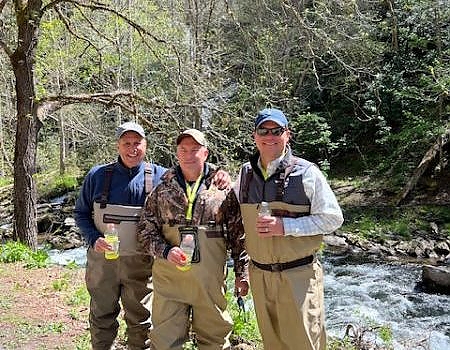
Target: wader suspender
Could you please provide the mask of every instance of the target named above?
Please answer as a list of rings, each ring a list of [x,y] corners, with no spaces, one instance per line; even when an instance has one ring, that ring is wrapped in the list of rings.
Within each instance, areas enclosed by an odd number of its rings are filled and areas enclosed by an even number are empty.
[[[145,163],[144,178],[145,188],[145,192],[147,196],[152,190],[153,184],[152,179],[152,171],[151,166],[149,163]]]
[[[100,208],[104,209],[106,207],[108,199],[109,191],[110,186],[112,177],[113,169],[115,163],[111,163],[106,166],[105,173],[105,179],[102,193],[100,201]]]
[[[279,173],[279,180],[275,182],[278,183],[276,196],[275,201],[282,201],[284,194],[289,182],[289,175],[292,171],[295,166],[299,164],[297,161],[295,163],[288,166],[284,171]],[[248,195],[249,185],[253,177],[253,170],[250,166],[246,171],[241,182],[242,202],[247,204],[248,200]]]
[[[105,173],[105,179],[102,194],[100,200],[100,208],[104,209],[106,207],[108,199],[109,191],[111,183],[114,165],[116,163],[111,163],[106,166]],[[145,188],[145,192],[147,196],[152,190],[152,171],[150,163],[145,163],[144,178]]]
[[[243,173],[243,177],[241,181],[241,185],[242,201],[244,203],[248,203],[248,199],[249,195],[248,196],[249,185],[253,177],[253,170],[251,166],[249,166],[244,175]]]
[[[298,161],[295,161],[295,162],[287,167],[284,171],[279,173],[279,177],[276,196],[276,201],[282,201],[284,194],[289,182],[289,175],[292,171],[296,165],[300,165]]]

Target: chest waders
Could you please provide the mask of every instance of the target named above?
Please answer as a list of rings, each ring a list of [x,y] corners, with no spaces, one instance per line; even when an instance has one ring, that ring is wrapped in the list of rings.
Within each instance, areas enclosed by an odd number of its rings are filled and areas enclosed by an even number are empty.
[[[192,322],[192,329],[196,334],[198,350],[213,350],[230,349],[230,344],[228,339],[232,329],[232,321],[226,309],[227,304],[224,296],[226,287],[225,282],[227,269],[226,264],[227,253],[226,248],[226,238],[222,223],[216,223],[214,220],[217,204],[224,200],[226,195],[224,191],[222,196],[214,200],[214,210],[207,202],[200,191],[197,201],[204,211],[200,216],[207,224],[195,225],[199,252],[199,262],[193,262],[191,268],[186,271],[178,270],[176,265],[163,258],[156,258],[153,267],[154,298],[152,310],[153,316],[153,329],[149,332],[153,350],[181,350],[183,345],[187,341],[190,322]],[[163,224],[162,233],[165,239],[173,246],[180,246],[180,225]],[[192,321],[190,321],[190,313],[192,309]]]
[[[104,258],[104,254],[95,252],[93,248],[89,248],[86,272],[86,284],[91,296],[89,320],[92,346],[94,350],[105,350],[110,348],[117,334],[118,326],[117,318],[120,311],[120,302],[124,310],[124,316],[127,326],[127,348],[134,350],[148,349],[145,344],[150,326],[150,312],[152,287],[151,282],[152,257],[140,253],[137,249],[136,231],[142,208],[141,206],[131,206],[107,204],[113,173],[114,162],[106,167],[103,190],[100,200],[94,203],[93,219],[96,227],[100,232],[105,233],[108,223],[116,224],[120,242],[119,249],[119,258],[115,260],[108,260]],[[146,194],[152,191],[152,174],[150,164],[146,163],[144,180]]]
[[[253,184],[253,169],[249,167],[243,175],[241,182],[241,209],[246,235],[245,242],[247,252],[251,259],[250,270],[250,283],[254,300],[256,314],[265,349],[272,350],[324,350],[326,345],[326,335],[324,322],[323,287],[323,274],[321,265],[315,256],[322,242],[322,235],[298,237],[289,236],[261,238],[256,231],[256,227],[260,198],[250,198],[253,203],[249,203],[249,194],[256,193],[250,188]],[[310,204],[292,204],[286,203],[286,196],[295,196],[296,194],[285,192],[292,168],[287,167],[284,172],[279,173],[276,180],[265,185],[276,186],[271,193],[275,193],[274,200],[269,203],[271,211],[273,216],[294,218],[309,215],[310,211]],[[298,200],[300,202],[310,203],[302,187],[295,192],[306,197]],[[302,186],[300,180],[297,185]]]

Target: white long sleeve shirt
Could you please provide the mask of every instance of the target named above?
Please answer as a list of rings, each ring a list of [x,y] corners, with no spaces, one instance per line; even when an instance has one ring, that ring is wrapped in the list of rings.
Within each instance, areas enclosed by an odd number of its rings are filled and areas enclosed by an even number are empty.
[[[341,209],[334,194],[325,177],[319,169],[315,166],[311,166],[303,173],[302,180],[305,192],[311,203],[310,215],[297,218],[283,218],[283,222],[285,235],[294,236],[307,236],[332,233],[341,226],[344,220]],[[280,157],[269,164],[266,171],[267,176],[270,177],[276,170],[283,157]],[[234,189],[238,198],[240,189],[241,177],[241,173],[239,173],[237,181],[235,183]],[[261,167],[260,161],[257,166]]]

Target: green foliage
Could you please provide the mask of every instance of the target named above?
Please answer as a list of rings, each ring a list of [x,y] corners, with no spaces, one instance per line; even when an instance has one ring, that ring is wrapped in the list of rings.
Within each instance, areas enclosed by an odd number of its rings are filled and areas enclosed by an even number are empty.
[[[86,350],[91,349],[90,338],[90,334],[87,332],[85,332],[85,333],[75,339],[76,348],[74,349],[79,350]]]
[[[79,266],[75,260],[73,260],[69,262],[64,266],[68,269],[73,270],[80,268],[79,267]]]
[[[447,232],[450,221],[450,209],[446,206],[434,206],[396,207],[387,206],[381,207],[347,208],[344,213],[345,221],[342,229],[359,234],[362,237],[378,240],[382,241],[390,237],[399,237],[407,240],[411,238],[411,233],[418,230],[426,231],[430,231],[429,222],[434,222],[439,226],[442,231]]]
[[[70,278],[69,274],[66,273],[60,278],[52,282],[52,287],[54,291],[66,291],[69,287],[70,283],[69,276]]]
[[[10,185],[13,183],[13,178],[11,177],[5,177],[1,176],[0,179],[0,188],[5,186]]]
[[[37,177],[37,184],[39,196],[46,199],[50,198],[54,198],[61,195],[71,191],[77,190],[79,183],[79,179],[78,172],[75,171],[70,174],[60,175],[56,175],[52,177],[51,174],[46,174],[42,176]]]
[[[9,263],[21,261],[28,259],[31,253],[31,249],[23,243],[19,242],[12,241],[8,241],[0,246],[0,261],[5,263]]]
[[[43,249],[40,249],[36,251],[31,250],[28,246],[20,242],[12,241],[8,241],[0,246],[0,262],[6,263],[10,263],[22,261],[26,262],[25,267],[30,268],[43,268],[48,266],[49,261],[49,257],[47,251]]]
[[[334,338],[330,338],[327,344],[327,350],[358,350],[349,338],[345,337],[342,339]]]
[[[82,286],[78,288],[77,288],[70,297],[67,302],[69,305],[74,306],[89,305],[90,297],[90,296],[87,290],[86,286]]]
[[[29,260],[28,258],[25,265],[26,268],[44,268],[48,266],[49,264],[49,256],[47,251],[45,247],[44,249],[39,249],[36,251],[31,251]]]
[[[328,170],[325,161],[333,154],[334,150],[338,148],[339,144],[331,139],[331,128],[326,119],[318,114],[310,113],[294,115],[290,116],[290,127],[293,132],[293,139],[292,146],[294,150],[294,153],[318,162],[322,161],[322,170],[326,171]]]
[[[227,279],[227,290],[226,294],[227,304],[227,310],[230,314],[233,320],[233,329],[232,338],[234,338],[250,340],[256,344],[261,344],[262,340],[257,323],[256,316],[253,306],[253,302],[250,290],[248,296],[242,297],[244,304],[244,308],[242,308],[238,305],[237,298],[234,294],[234,272],[230,270]]]
[[[386,325],[383,325],[379,327],[377,331],[378,335],[383,342],[386,346],[390,347],[392,346],[393,338],[393,334],[392,329],[390,326]]]

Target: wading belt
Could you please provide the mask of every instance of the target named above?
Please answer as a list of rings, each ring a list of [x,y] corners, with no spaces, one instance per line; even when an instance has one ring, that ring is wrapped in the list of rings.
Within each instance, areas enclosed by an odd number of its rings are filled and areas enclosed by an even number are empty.
[[[254,265],[260,269],[267,271],[275,272],[279,272],[312,263],[314,259],[314,255],[311,255],[304,258],[298,259],[288,262],[281,263],[265,264],[259,263],[253,260],[252,261],[253,265]]]

